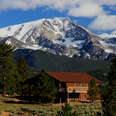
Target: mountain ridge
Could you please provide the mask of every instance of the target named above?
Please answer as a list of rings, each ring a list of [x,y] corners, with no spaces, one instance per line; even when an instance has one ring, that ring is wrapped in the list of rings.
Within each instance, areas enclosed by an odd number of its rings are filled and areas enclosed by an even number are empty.
[[[104,38],[100,38],[100,37],[94,34],[82,26],[74,22],[69,18],[56,18],[58,17],[51,19],[43,19],[31,22],[10,26],[0,29],[0,42],[4,42],[8,44],[10,44],[16,47],[16,49],[26,49],[41,50],[49,52],[54,54],[63,55],[70,57],[85,58],[97,60],[106,60],[110,58],[113,54],[116,54],[116,48],[114,43],[108,43]]]

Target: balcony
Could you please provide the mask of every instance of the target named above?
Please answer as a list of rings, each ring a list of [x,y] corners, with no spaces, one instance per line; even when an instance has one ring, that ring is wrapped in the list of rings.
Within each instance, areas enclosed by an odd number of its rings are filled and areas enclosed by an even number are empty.
[[[75,91],[77,93],[81,93],[82,92],[87,93],[88,89],[88,87],[68,87],[67,90],[68,93],[71,93]]]

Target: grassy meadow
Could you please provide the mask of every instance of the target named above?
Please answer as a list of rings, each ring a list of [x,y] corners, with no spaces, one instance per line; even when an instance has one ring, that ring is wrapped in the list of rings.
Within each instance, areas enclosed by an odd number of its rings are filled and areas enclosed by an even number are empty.
[[[51,104],[53,103],[47,104],[38,104],[30,103],[23,101],[18,100],[20,99],[12,98],[8,98],[10,97],[5,98],[1,96],[0,97],[0,101],[1,99],[0,106],[0,116],[56,116],[58,111],[61,111],[62,105],[65,105],[63,104]],[[102,114],[102,106],[100,102],[96,102],[94,103],[70,103],[71,107],[72,105],[73,111],[74,111],[78,112],[78,116],[97,116],[98,114]]]

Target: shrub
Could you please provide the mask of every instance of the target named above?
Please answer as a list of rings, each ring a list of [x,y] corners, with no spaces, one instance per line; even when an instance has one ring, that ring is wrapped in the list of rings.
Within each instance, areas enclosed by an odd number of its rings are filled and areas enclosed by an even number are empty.
[[[79,116],[77,112],[72,110],[72,108],[69,104],[65,103],[65,106],[62,106],[62,111],[58,111],[56,116]]]

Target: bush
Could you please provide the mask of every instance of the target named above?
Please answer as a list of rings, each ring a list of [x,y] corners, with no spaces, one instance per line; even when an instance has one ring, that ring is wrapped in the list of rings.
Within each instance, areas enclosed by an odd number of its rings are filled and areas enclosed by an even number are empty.
[[[62,111],[58,111],[56,116],[79,116],[78,112],[72,110],[72,108],[69,104],[65,103],[65,106],[62,106]]]

